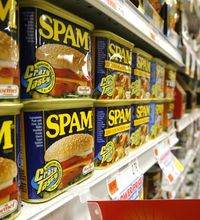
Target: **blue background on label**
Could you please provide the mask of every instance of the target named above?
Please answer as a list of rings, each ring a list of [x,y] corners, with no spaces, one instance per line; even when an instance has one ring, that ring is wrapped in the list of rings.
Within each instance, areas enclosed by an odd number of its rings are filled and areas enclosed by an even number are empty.
[[[150,103],[150,113],[149,128],[149,134],[151,134],[151,128],[155,123],[155,103]]]

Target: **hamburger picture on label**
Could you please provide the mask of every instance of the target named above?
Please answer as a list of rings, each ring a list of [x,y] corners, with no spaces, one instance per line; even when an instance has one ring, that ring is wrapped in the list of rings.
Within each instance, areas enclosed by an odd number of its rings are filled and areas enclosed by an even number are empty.
[[[2,217],[1,215],[4,214],[6,215],[6,211],[3,209],[4,205],[10,203],[8,202],[13,202],[13,204],[10,204],[10,206],[14,212],[17,208],[17,202],[15,202],[19,200],[19,192],[17,184],[14,180],[17,176],[17,167],[16,163],[12,160],[7,158],[1,157],[0,158],[0,199],[0,218]],[[11,213],[10,211],[9,215]]]
[[[36,49],[36,52],[35,56],[37,61],[45,61],[51,65],[55,73],[55,83],[53,89],[49,93],[50,96],[55,97],[72,97],[85,96],[89,96],[91,92],[91,75],[90,77],[91,69],[91,64],[90,57],[89,53],[85,54],[71,47],[65,45],[59,44],[44,44]]]
[[[58,189],[63,189],[70,185],[80,181],[90,173],[93,171],[94,165],[93,161],[94,157],[94,153],[93,151],[94,147],[94,143],[93,136],[89,134],[79,133],[81,134],[75,134],[64,137],[53,143],[46,151],[44,157],[46,163],[51,162],[49,161],[55,160],[59,162],[61,164],[62,168],[62,176],[61,181],[58,187]]]
[[[13,38],[6,33],[2,31],[0,31],[0,99],[9,98],[18,98],[19,92],[19,71],[18,67],[19,57],[19,51],[17,43]]]

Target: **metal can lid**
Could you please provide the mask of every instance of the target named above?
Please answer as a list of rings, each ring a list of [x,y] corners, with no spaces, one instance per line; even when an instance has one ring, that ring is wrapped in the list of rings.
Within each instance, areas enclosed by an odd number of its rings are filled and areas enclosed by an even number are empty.
[[[4,115],[2,116],[7,115],[15,115],[19,114],[21,109],[22,109],[23,105],[22,103],[18,102],[14,103],[16,102],[11,103],[13,102],[0,102],[0,114],[1,116]]]
[[[115,41],[131,49],[134,47],[134,44],[117,35],[109,31],[103,30],[94,30],[92,34],[92,36],[99,37],[103,37],[114,40]]]
[[[91,23],[69,12],[48,2],[39,0],[31,0],[33,1],[26,0],[22,0],[20,3],[20,7],[34,7],[39,8],[43,10],[45,10],[63,18],[74,23],[83,27],[91,31],[93,31],[94,27],[95,26]]]
[[[138,54],[139,55],[143,56],[148,59],[150,60],[154,57],[153,56],[139,48],[134,48],[133,51],[134,52]]]

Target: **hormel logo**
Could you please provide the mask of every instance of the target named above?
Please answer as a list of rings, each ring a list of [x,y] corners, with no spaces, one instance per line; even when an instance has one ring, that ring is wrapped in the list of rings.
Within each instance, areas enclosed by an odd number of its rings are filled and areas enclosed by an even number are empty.
[[[0,88],[0,97],[7,97],[5,98],[13,97],[11,98],[15,97],[17,98],[19,94],[19,90],[18,86],[14,85],[1,85]]]
[[[6,203],[1,206],[0,207],[0,219],[1,219],[6,216],[10,214],[16,210],[18,205],[18,204],[17,200],[12,200]]]

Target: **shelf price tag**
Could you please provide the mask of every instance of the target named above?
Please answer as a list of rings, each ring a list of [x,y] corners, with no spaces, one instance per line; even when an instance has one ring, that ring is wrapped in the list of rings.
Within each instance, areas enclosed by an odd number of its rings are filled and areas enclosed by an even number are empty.
[[[171,151],[169,146],[161,144],[154,148],[154,155],[159,165],[167,179],[170,184],[173,184],[181,174],[183,172],[184,168],[182,164],[180,162],[174,155]]]
[[[107,187],[108,193],[112,200],[138,200],[143,199],[143,175],[139,167],[138,162],[139,161],[133,161],[133,162],[129,164],[124,168],[122,169],[117,173],[107,179]]]
[[[118,13],[122,15],[124,15],[124,11],[123,0],[100,0],[103,2],[111,8]]]

